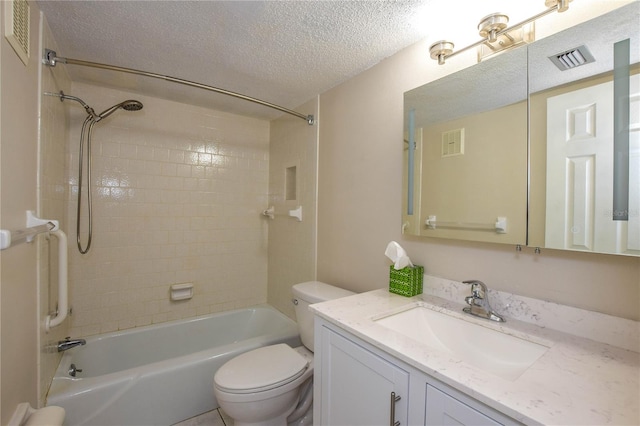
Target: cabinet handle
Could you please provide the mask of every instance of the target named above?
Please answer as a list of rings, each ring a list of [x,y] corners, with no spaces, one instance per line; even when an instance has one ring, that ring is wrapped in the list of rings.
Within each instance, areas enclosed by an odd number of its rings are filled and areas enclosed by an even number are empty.
[[[398,397],[395,392],[391,392],[390,397],[390,426],[400,426],[400,421],[396,421],[395,418],[395,406],[396,402],[400,400],[401,398],[398,394]]]

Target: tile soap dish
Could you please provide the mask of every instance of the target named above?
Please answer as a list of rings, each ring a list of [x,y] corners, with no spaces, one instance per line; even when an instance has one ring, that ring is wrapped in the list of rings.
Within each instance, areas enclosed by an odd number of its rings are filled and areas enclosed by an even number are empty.
[[[175,284],[171,285],[170,290],[170,297],[172,301],[187,300],[193,297],[193,283],[183,283],[181,284]]]

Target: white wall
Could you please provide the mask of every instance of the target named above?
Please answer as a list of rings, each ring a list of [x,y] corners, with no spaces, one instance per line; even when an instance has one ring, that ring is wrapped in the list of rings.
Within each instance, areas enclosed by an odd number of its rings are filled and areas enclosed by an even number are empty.
[[[388,286],[388,259],[383,255],[387,243],[394,239],[402,244],[416,263],[424,265],[426,274],[457,280],[481,279],[491,288],[634,319],[640,319],[640,259],[623,257],[544,250],[537,256],[528,247],[518,254],[513,246],[481,243],[471,243],[403,236],[400,231],[401,221],[402,146],[403,122],[403,92],[475,63],[475,52],[457,56],[441,66],[429,58],[428,47],[433,40],[425,40],[398,53],[343,84],[321,95],[321,113],[319,153],[318,279],[360,292]],[[568,13],[549,15],[536,23],[537,38],[548,35],[623,5],[625,1],[601,1],[573,2]]]

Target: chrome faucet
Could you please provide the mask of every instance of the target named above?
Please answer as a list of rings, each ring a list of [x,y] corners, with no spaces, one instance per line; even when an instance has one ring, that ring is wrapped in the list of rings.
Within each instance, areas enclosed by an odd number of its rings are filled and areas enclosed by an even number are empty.
[[[78,346],[87,344],[85,339],[75,339],[71,340],[70,337],[66,337],[65,340],[58,341],[57,348],[58,352],[62,352]]]
[[[489,303],[487,286],[483,282],[476,280],[463,281],[463,283],[471,285],[471,296],[466,296],[465,301],[469,306],[462,309],[463,311],[472,315],[499,322],[505,322],[506,320],[492,309]]]

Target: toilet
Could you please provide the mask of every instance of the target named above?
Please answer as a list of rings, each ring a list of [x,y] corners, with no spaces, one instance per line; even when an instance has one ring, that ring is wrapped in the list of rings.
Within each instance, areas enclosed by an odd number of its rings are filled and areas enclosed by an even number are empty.
[[[233,419],[235,426],[267,426],[312,425],[313,375],[314,326],[313,313],[307,308],[311,304],[353,295],[355,293],[317,281],[311,281],[294,285],[292,289],[295,313],[301,340],[304,346],[293,348],[285,344],[279,344],[262,347],[242,354],[232,359],[219,368],[214,377],[214,393],[222,410]]]

